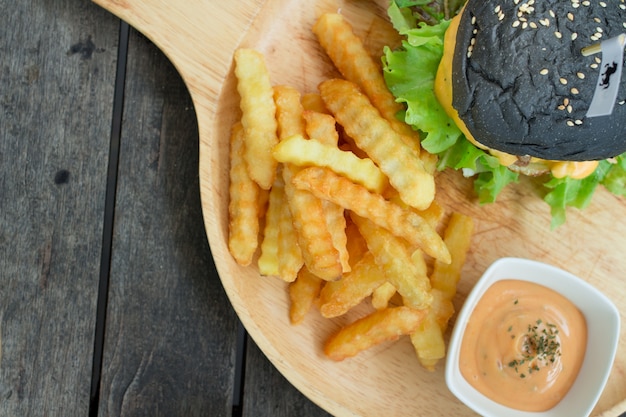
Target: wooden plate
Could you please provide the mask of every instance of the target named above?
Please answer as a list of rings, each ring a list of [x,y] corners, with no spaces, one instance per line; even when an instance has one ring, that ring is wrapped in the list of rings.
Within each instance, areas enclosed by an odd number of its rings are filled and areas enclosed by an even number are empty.
[[[203,0],[176,2],[165,0],[95,0],[100,4],[141,31],[160,47],[178,69],[190,91],[198,115],[201,195],[206,231],[222,282],[235,310],[255,342],[285,377],[312,400],[332,414],[348,416],[392,416],[473,415],[471,411],[458,402],[445,387],[442,364],[433,374],[420,367],[407,340],[373,349],[343,363],[334,363],[324,357],[320,348],[322,340],[350,317],[328,321],[312,311],[304,324],[294,327],[288,323],[288,303],[284,284],[275,279],[260,277],[255,267],[242,268],[233,261],[227,250],[228,140],[230,127],[239,116],[238,101],[232,69],[232,54],[238,46],[253,47],[265,53],[274,84],[291,84],[303,93],[314,91],[320,80],[336,75],[334,68],[318,46],[310,29],[317,16],[328,11],[344,13],[371,51],[380,51],[381,43],[388,39],[390,29],[386,20],[386,1],[348,0],[243,0],[214,2]],[[527,179],[507,189],[496,204],[481,207],[476,203],[471,184],[456,173],[446,172],[437,176],[439,198],[449,211],[455,210],[473,216],[476,222],[476,232],[455,303],[458,309],[473,284],[490,263],[502,256],[524,257],[550,263],[583,277],[610,297],[622,311],[626,311],[626,240],[626,203],[602,189],[598,191],[591,206],[584,212],[570,211],[566,225],[554,231],[550,230],[549,212],[535,183]],[[626,332],[624,328],[612,374],[593,415],[617,415],[626,410]]]

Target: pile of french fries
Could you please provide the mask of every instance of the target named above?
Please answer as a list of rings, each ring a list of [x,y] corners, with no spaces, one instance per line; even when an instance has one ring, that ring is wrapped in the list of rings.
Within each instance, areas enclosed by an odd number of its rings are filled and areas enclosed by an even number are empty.
[[[396,117],[402,108],[386,87],[381,69],[340,14],[325,14],[314,24],[313,33],[344,78],[323,80],[317,92],[302,94],[291,86],[273,86],[262,54],[252,49],[238,49],[235,54],[235,72],[242,116],[232,129],[230,155],[229,250],[239,265],[248,266],[255,261],[261,275],[278,277],[288,283],[291,324],[301,323],[312,308],[317,308],[322,316],[329,319],[340,316],[368,300],[372,304],[366,315],[347,325],[324,341],[323,350],[330,359],[340,361],[380,343],[408,335],[422,365],[431,371],[445,355],[444,333],[454,310],[452,301],[469,246],[473,227],[472,219],[459,213],[447,214],[435,198],[434,157],[420,149],[418,134]]]

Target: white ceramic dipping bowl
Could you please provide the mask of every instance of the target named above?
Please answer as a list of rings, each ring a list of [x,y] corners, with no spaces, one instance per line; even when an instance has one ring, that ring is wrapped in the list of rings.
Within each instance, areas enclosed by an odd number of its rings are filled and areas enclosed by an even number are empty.
[[[611,370],[618,344],[620,331],[620,318],[618,310],[610,300],[598,290],[585,281],[574,275],[559,268],[535,261],[517,258],[502,258],[493,263],[485,272],[471,291],[457,317],[452,333],[447,356],[445,376],[447,386],[454,395],[476,412],[486,417],[557,417],[588,416],[597,402],[603,390]],[[504,279],[518,279],[543,285],[565,296],[581,311],[587,322],[587,344],[585,357],[577,378],[566,396],[552,409],[542,412],[528,412],[513,409],[494,402],[479,392],[468,383],[462,375],[459,366],[460,349],[467,322],[475,306],[487,289],[495,282]]]

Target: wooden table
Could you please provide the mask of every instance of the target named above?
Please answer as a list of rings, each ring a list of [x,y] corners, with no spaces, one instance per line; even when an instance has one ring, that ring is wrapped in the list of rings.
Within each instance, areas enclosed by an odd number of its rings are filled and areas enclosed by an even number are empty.
[[[175,68],[153,44],[129,26],[88,0],[25,0],[10,3],[0,0],[0,207],[0,416],[325,416],[329,415],[305,398],[280,375],[243,331],[219,281],[207,241],[201,211],[198,178],[198,133],[195,113],[188,93]]]
[[[88,0],[24,0],[17,2],[0,1],[0,249],[0,416],[322,416],[327,414],[304,397],[283,378],[242,331],[215,270],[204,229],[198,185],[198,134],[194,110],[188,92],[173,66],[154,45],[133,29]]]

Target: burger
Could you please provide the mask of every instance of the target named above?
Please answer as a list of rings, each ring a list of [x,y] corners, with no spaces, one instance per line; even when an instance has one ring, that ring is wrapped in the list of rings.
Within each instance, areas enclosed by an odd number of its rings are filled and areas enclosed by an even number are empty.
[[[626,80],[621,77],[626,37],[626,3],[622,0],[469,0],[464,4],[452,4],[453,1],[393,0],[388,10],[391,21],[403,38],[401,46],[395,49],[386,48],[383,57],[385,80],[397,100],[406,104],[404,120],[421,132],[422,148],[438,156],[438,169],[454,168],[473,179],[480,203],[494,202],[503,188],[523,175],[535,176],[546,188],[545,200],[551,207],[553,228],[563,223],[567,206],[585,208],[599,184],[618,195],[626,195]]]

